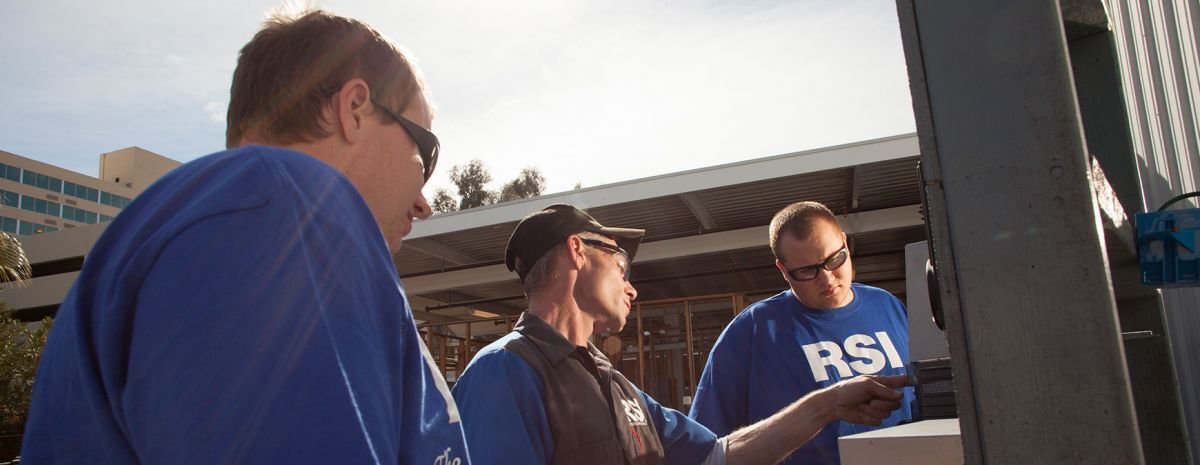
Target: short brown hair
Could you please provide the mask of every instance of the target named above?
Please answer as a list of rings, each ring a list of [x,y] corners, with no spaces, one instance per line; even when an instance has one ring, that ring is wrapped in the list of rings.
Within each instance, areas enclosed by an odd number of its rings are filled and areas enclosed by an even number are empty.
[[[773,218],[770,224],[770,247],[778,260],[783,260],[779,246],[780,240],[785,233],[798,240],[806,240],[810,238],[820,221],[824,221],[840,230],[840,226],[834,214],[823,204],[813,201],[804,201],[791,204],[779,211]]]
[[[226,145],[231,148],[248,136],[279,145],[316,140],[331,134],[324,126],[324,112],[332,97],[349,79],[360,78],[367,83],[374,97],[402,112],[416,95],[425,96],[425,85],[417,69],[399,48],[370,26],[359,21],[316,10],[293,16],[274,15],[265,22],[262,29],[241,49],[232,82],[227,119]]]

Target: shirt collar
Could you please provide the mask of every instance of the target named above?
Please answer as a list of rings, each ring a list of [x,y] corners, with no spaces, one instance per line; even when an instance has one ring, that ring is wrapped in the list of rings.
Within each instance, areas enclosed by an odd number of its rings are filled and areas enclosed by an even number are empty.
[[[525,337],[531,340],[535,345],[552,364],[557,364],[573,352],[577,346],[570,342],[556,329],[535,315],[525,312],[520,317],[513,330],[520,332]]]

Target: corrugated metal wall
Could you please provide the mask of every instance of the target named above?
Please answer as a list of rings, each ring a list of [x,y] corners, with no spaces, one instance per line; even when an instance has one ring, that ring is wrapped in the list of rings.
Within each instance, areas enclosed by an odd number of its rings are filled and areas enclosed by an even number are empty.
[[[1105,0],[1117,43],[1117,52],[1134,146],[1139,162],[1143,193],[1147,209],[1153,210],[1175,195],[1200,190],[1200,143],[1198,121],[1200,101],[1200,4],[1194,0]],[[1189,432],[1194,463],[1200,464],[1200,355],[1200,288],[1163,291],[1164,302]]]

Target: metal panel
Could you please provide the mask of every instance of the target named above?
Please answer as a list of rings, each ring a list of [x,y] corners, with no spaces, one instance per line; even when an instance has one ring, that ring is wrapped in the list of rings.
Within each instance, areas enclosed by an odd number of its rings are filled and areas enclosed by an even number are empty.
[[[1200,189],[1200,155],[1197,123],[1200,107],[1200,5],[1193,0],[1106,0],[1117,47],[1117,57],[1124,90],[1124,96],[1146,207],[1153,210],[1175,195]],[[1195,361],[1200,349],[1200,290],[1192,289],[1163,290],[1163,301],[1169,336],[1188,428],[1193,464],[1200,464],[1200,393],[1200,367]]]
[[[1180,384],[1180,396],[1183,401],[1191,445],[1192,464],[1200,463],[1200,438],[1198,434],[1200,430],[1200,364],[1197,360],[1197,354],[1200,354],[1200,289],[1171,289],[1163,291],[1163,305],[1166,312],[1169,335],[1176,371]]]
[[[504,249],[511,232],[515,227],[518,218],[511,222],[486,226],[458,232],[454,234],[446,234],[432,237],[437,241],[449,247],[459,250],[464,253],[477,258],[481,261],[492,261],[503,260],[504,254]]]
[[[940,269],[967,463],[1057,463],[1062,464],[1143,463],[1100,226],[1068,61],[1058,2],[1001,0],[966,2],[898,1],[921,147],[936,260]]]
[[[400,275],[439,270],[455,266],[455,264],[442,258],[429,255],[419,252],[411,248],[402,247],[394,256],[394,262]]]
[[[771,217],[786,205],[803,200],[814,200],[824,203],[836,213],[848,212],[852,175],[852,169],[837,169],[795,176],[752,184],[727,187],[698,193],[715,220],[725,228],[738,228],[769,223]]]
[[[591,208],[587,212],[603,224],[611,226],[637,228],[647,230],[642,242],[648,242],[697,234],[703,229],[697,219],[678,196],[668,196],[634,202]]]
[[[925,231],[923,226],[900,228],[856,234],[852,236],[854,244],[853,254],[857,256],[862,255],[872,255],[880,253],[903,251],[907,244],[925,240]]]
[[[868,210],[920,203],[920,196],[917,166],[918,156],[906,159],[868,164],[859,167],[861,177],[857,210]]]

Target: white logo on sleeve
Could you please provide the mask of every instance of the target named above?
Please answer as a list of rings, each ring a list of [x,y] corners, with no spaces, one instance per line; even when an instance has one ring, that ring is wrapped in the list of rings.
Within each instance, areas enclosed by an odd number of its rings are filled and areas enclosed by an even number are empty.
[[[458,457],[451,457],[450,454],[451,448],[447,447],[442,454],[435,458],[434,465],[461,465],[462,459]]]
[[[858,374],[876,374],[889,365],[893,368],[902,368],[904,364],[887,333],[881,331],[875,333],[875,338],[862,334],[850,335],[841,345],[830,341],[821,341],[801,346],[804,352],[815,380],[821,382],[829,380],[830,376],[827,367],[833,366],[840,378],[848,378]],[[854,357],[853,361],[847,362],[843,354]],[[878,344],[882,350],[873,348]]]
[[[632,400],[621,399],[627,417],[631,425],[642,425],[646,423],[646,418],[644,413],[636,401]]]

